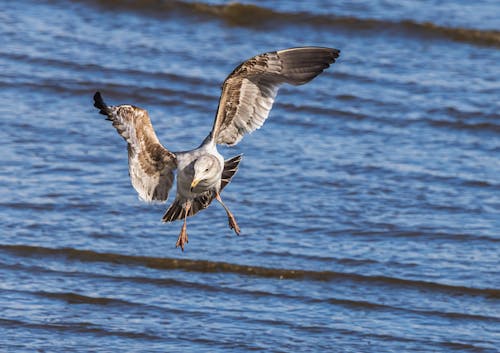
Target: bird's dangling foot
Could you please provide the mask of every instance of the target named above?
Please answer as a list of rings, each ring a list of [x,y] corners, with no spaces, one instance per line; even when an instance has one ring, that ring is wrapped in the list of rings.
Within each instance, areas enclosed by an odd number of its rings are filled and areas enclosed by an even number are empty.
[[[229,227],[234,230],[237,235],[240,235],[240,229],[237,223],[235,218],[231,212],[230,212],[226,215],[228,215],[228,219]]]
[[[186,229],[187,228],[186,223],[184,223],[181,229],[181,231],[176,243],[176,247],[181,247],[182,251],[184,251],[184,245],[188,243],[188,237]]]
[[[223,202],[221,198],[219,193],[216,193],[216,198],[219,203],[223,206],[226,212],[228,219],[229,227],[234,230],[237,235],[240,235],[240,229],[233,214]]]
[[[190,203],[187,203],[184,207],[184,221],[180,234],[176,243],[176,247],[181,247],[182,251],[184,251],[184,245],[188,243],[187,226],[187,224],[186,219],[190,209]]]

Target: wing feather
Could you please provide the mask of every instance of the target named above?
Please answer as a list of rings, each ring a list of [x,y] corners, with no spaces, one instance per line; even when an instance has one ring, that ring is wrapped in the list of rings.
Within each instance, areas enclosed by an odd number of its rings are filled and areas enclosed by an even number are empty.
[[[108,106],[105,104],[99,92],[94,95],[94,106],[99,109],[101,114],[106,115],[118,132],[127,142],[128,153],[129,171],[132,185],[138,193],[141,199],[148,202],[155,201],[163,201],[167,200],[169,191],[172,186],[174,178],[173,172],[176,168],[177,162],[174,154],[161,145],[155,133],[148,114],[146,110],[130,105]]]
[[[284,83],[299,85],[305,84],[317,76],[332,64],[339,55],[339,50],[319,47],[301,47],[266,53],[254,57],[239,65],[226,79],[222,87],[222,92],[212,131],[210,136],[217,144],[236,145],[246,133],[251,133],[263,125],[269,114],[280,86]]]

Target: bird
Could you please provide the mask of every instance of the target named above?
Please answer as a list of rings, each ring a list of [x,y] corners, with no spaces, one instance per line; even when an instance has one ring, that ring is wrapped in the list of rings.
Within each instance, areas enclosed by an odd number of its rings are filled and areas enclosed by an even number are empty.
[[[170,190],[174,182],[174,172],[176,171],[176,194],[175,198],[162,217],[162,222],[184,221],[175,245],[183,250],[188,241],[187,228],[187,218],[208,207],[214,199],[221,204],[227,215],[229,227],[238,235],[242,232],[233,214],[221,198],[221,192],[232,180],[242,159],[242,154],[225,160],[217,149],[218,145],[234,146],[246,135],[260,128],[268,117],[281,84],[302,85],[312,80],[330,66],[340,56],[340,50],[332,48],[308,46],[272,51],[257,55],[245,61],[235,68],[224,80],[218,106],[211,131],[198,147],[188,151],[172,152],[161,144],[156,134],[147,111],[139,107],[127,104],[107,106],[98,90],[94,96],[94,105],[111,123],[127,143],[129,172],[131,183],[141,199],[147,202],[166,201]]]

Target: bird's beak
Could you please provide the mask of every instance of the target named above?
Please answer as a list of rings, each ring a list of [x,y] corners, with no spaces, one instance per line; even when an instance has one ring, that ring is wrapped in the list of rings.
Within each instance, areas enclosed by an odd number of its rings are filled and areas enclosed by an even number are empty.
[[[201,179],[193,179],[193,180],[191,184],[191,190],[193,190],[199,183]]]

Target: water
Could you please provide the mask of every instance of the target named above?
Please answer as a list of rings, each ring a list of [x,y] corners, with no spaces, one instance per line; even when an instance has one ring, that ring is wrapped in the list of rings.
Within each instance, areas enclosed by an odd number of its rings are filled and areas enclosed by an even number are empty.
[[[25,1],[0,4],[0,105],[2,150],[0,157],[0,352],[250,352],[497,352],[500,345],[500,121],[500,61],[499,6],[497,1],[314,1],[297,3],[257,0],[246,5],[216,1]],[[132,103],[148,109],[160,140],[173,151],[196,147],[210,130],[223,79],[238,63],[258,53],[300,45],[322,45],[342,49],[341,57],[330,69],[307,86],[282,88],[267,124],[233,148],[220,149],[226,158],[244,152],[241,168],[223,195],[243,230],[237,238],[227,226],[224,210],[216,203],[187,222],[190,241],[184,253],[174,247],[181,223],[162,224],[160,220],[166,206],[141,204],[128,180],[125,143],[92,106],[92,94],[99,89],[110,103]]]

